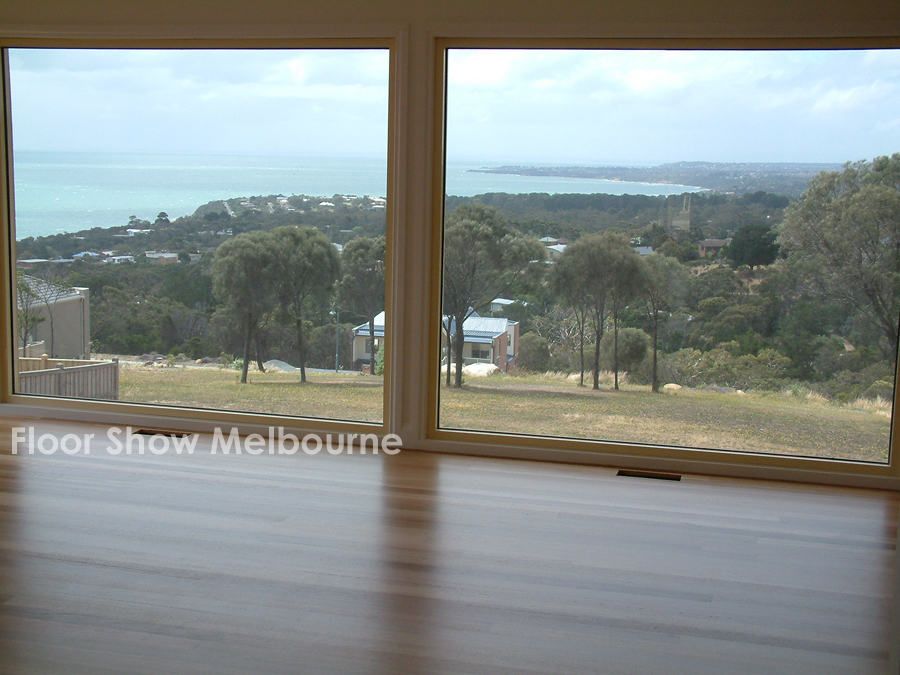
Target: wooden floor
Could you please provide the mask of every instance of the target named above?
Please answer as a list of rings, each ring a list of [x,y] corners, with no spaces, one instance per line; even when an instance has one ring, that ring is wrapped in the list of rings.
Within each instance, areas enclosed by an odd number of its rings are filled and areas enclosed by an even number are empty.
[[[665,675],[882,674],[886,670],[898,502],[892,493],[695,477],[676,482],[620,477],[605,469],[403,452],[397,456],[210,456],[208,440],[191,456],[109,456],[96,445],[91,456],[11,456],[9,419],[0,421],[0,674],[128,674],[439,674],[443,673]],[[106,428],[41,422],[40,431],[106,434]]]

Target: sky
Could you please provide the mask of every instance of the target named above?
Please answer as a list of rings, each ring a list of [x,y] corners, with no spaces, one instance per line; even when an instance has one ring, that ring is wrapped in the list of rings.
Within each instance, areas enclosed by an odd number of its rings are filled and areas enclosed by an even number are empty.
[[[387,50],[88,50],[11,49],[10,69],[14,149],[37,151],[151,152],[197,154],[333,154],[369,157],[386,156],[388,108],[389,56]]]
[[[900,51],[812,52],[592,51],[451,50],[448,61],[448,155],[451,159],[490,157],[497,161],[592,164],[651,164],[674,161],[760,162],[842,162],[900,152]]]
[[[900,50],[846,52],[451,50],[448,60],[448,160],[488,163],[581,164],[653,164],[672,161],[805,162],[842,162],[900,152]],[[386,50],[80,50],[12,49],[10,55],[14,143],[17,150],[70,151],[385,156],[388,112],[388,55]]]

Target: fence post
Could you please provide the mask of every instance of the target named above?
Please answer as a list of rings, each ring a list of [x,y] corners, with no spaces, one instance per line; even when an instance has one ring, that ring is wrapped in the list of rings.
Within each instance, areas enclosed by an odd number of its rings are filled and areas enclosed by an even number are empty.
[[[48,354],[44,353],[40,355],[41,363],[40,369],[45,370],[43,369],[47,369]]]
[[[56,396],[64,396],[63,389],[64,368],[64,364],[58,361],[57,366],[58,371],[56,377]]]

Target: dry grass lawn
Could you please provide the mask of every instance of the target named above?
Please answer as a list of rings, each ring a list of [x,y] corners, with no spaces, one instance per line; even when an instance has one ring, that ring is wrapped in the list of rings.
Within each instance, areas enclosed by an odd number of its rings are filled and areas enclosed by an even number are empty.
[[[604,383],[599,391],[577,386],[563,377],[498,377],[469,379],[461,390],[440,388],[440,421],[444,428],[686,446],[878,462],[887,462],[890,433],[890,407],[886,404],[847,406],[830,403],[822,399],[788,396],[777,393],[738,394],[682,390],[673,394],[651,394],[648,387],[626,385],[617,393]],[[344,373],[340,374],[310,373],[306,385],[300,383],[298,373],[251,373],[248,384],[240,385],[237,371],[214,368],[134,368],[123,368],[120,377],[120,400],[170,405],[371,422],[382,421],[383,377]]]
[[[128,367],[120,369],[120,400],[166,405],[255,412],[270,414],[380,423],[382,419],[383,377],[373,375],[367,376],[356,373],[327,374],[323,373],[308,373],[306,385],[300,382],[300,373],[274,372],[250,372],[247,384],[240,384],[238,371],[218,368],[183,368]]]

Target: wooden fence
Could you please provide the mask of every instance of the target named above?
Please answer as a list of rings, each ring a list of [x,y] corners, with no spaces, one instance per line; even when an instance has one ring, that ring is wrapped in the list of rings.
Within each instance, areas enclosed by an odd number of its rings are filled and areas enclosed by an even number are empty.
[[[118,359],[111,361],[98,361],[63,359],[48,359],[45,355],[40,358],[20,358],[17,380],[16,393],[49,396],[94,399],[118,400],[119,384]]]

